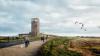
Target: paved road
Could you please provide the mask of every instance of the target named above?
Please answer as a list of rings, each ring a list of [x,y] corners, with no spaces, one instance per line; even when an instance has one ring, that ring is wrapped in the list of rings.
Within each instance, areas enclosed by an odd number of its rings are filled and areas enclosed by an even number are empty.
[[[12,46],[10,47],[0,49],[0,56],[35,56],[35,55],[41,46],[41,45],[45,43],[44,41],[44,43],[40,41],[33,41],[35,42],[31,42],[29,46],[26,48],[25,49],[24,44]]]
[[[3,48],[15,45],[22,44],[24,42],[20,41],[17,41],[19,42],[10,42],[0,43],[0,48]]]

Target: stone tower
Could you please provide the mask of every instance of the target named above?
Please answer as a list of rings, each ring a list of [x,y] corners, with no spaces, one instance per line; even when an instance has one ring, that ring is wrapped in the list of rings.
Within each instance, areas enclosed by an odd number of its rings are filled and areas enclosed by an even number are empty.
[[[38,36],[39,34],[39,25],[40,27],[39,22],[39,18],[32,18],[31,25],[31,34],[34,38],[34,36]]]

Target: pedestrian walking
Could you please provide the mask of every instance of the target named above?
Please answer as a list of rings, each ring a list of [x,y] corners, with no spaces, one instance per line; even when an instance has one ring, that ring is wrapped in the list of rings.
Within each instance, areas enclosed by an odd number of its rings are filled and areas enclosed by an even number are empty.
[[[46,37],[46,41],[48,38],[48,34]]]
[[[44,41],[44,36],[41,36],[41,41],[45,42]]]
[[[25,37],[24,38],[25,47],[28,47],[29,43],[30,45],[29,37],[27,36]]]

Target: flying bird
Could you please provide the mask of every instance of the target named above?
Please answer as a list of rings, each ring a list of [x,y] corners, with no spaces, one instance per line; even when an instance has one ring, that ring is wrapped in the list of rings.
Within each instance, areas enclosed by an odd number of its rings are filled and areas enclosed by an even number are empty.
[[[85,28],[84,31],[87,31]]]
[[[80,28],[83,29],[83,27]]]
[[[84,24],[82,24],[81,27],[82,30],[84,28]]]
[[[74,23],[77,24],[79,22],[77,21]]]
[[[79,24],[81,24],[81,29],[85,28],[84,27],[84,24],[80,22]]]
[[[87,31],[87,29],[84,29],[84,25],[83,23],[76,21],[75,20],[75,24],[80,24],[81,25],[81,29],[83,29],[85,31]]]
[[[80,23],[78,24],[82,24],[84,23]]]

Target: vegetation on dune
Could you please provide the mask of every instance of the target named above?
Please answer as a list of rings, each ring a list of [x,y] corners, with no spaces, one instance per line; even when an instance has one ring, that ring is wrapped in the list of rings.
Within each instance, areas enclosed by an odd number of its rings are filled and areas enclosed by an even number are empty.
[[[94,55],[99,56],[100,56],[100,49],[93,48],[89,48],[89,50],[93,52]]]
[[[24,40],[24,38],[22,37],[0,37],[0,43],[11,42],[23,42]],[[39,40],[40,40],[40,37],[29,37],[30,41]]]
[[[76,52],[68,50],[68,44],[70,39],[66,38],[56,38],[54,39],[49,41],[41,47],[41,52],[40,50],[41,56],[82,56],[81,53]]]
[[[72,41],[71,40],[71,44],[69,44],[75,48],[86,50],[87,50],[93,54],[90,55],[99,56],[100,56],[100,39],[96,38],[95,39],[93,38],[83,38],[79,39],[76,39]],[[87,52],[86,54],[88,54]]]

